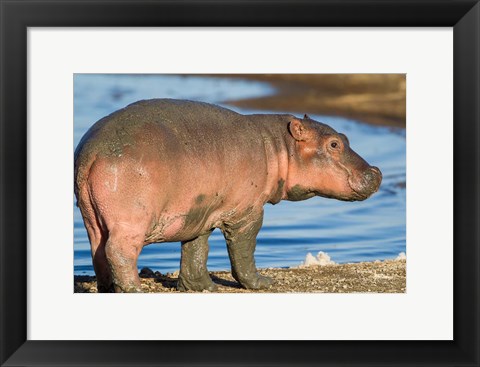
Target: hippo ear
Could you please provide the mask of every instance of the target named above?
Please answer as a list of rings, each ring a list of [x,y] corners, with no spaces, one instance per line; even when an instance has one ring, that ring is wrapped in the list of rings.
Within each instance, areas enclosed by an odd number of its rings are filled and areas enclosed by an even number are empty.
[[[304,116],[304,119],[310,119],[310,118],[306,113]]]
[[[296,118],[289,122],[289,130],[294,139],[298,141],[306,141],[310,135],[310,132],[308,128],[300,120]]]

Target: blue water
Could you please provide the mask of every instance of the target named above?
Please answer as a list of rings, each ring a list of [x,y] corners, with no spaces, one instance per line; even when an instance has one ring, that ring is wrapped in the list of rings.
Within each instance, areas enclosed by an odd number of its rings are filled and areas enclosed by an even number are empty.
[[[394,258],[401,252],[406,252],[406,147],[405,130],[366,125],[349,119],[309,114],[311,118],[326,123],[349,137],[352,148],[371,164],[380,167],[384,178],[379,192],[364,202],[345,202],[317,197],[301,202],[284,201],[274,206],[267,204],[265,208],[264,224],[258,236],[255,256],[257,268],[298,266],[309,252],[315,255],[320,251],[328,253],[333,261],[340,263],[380,260]],[[75,74],[74,79],[74,147],[93,123],[112,112],[140,99],[157,98],[174,98],[196,100],[218,104],[241,113],[269,113],[270,111],[247,110],[229,106],[224,101],[267,95],[276,92],[269,84],[237,79],[209,78],[185,76],[94,74]],[[149,245],[143,249],[138,262],[138,268],[147,267],[163,273],[178,270],[180,258],[180,243],[163,243]],[[79,210],[74,206],[74,274],[94,274],[87,235]],[[226,270],[230,268],[224,239],[220,231],[216,229],[210,238],[210,251],[208,264],[209,270]],[[302,116],[302,111],[281,111]]]

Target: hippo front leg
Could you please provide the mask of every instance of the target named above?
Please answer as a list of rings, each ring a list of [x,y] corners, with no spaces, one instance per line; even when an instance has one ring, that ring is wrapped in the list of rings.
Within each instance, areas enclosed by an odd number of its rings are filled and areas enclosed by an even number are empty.
[[[181,259],[181,264],[179,278],[177,286],[177,290],[184,291],[190,290],[195,291],[201,291],[206,290],[211,291],[215,291],[217,287],[210,278],[207,267],[207,261],[209,249],[208,238],[210,236],[211,232],[191,240],[182,242]]]
[[[254,257],[254,253],[256,245],[256,237],[262,225],[263,219],[263,211],[257,218],[233,225],[225,225],[223,232],[226,240],[228,252],[232,269],[232,275],[245,289],[264,289],[269,287],[274,283],[271,278],[259,275],[256,268]]]

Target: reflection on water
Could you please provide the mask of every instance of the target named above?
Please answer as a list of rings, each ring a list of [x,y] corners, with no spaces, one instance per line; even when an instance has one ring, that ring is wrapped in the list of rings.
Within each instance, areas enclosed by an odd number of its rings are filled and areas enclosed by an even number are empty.
[[[317,197],[301,202],[282,202],[274,206],[267,204],[265,208],[264,224],[259,234],[255,256],[258,268],[298,266],[308,253],[327,252],[336,263],[367,261],[393,258],[406,249],[406,151],[405,130],[366,125],[347,119],[309,114],[311,118],[326,123],[349,137],[352,148],[370,163],[381,168],[384,178],[379,192],[364,202],[345,202]],[[274,90],[268,84],[234,79],[152,75],[97,75],[77,74],[74,78],[74,144],[75,148],[84,133],[94,122],[114,111],[140,99],[157,98],[175,98],[195,100],[219,104],[223,101],[273,94]],[[180,243],[161,243],[148,246],[144,248],[138,262],[139,269],[146,266],[161,272],[173,271],[179,269]],[[88,238],[78,208],[74,206],[74,274],[93,274]],[[220,231],[216,229],[210,238],[210,251],[208,265],[210,270],[224,270],[230,268],[225,242]],[[251,111],[223,105],[242,113],[269,113],[269,111]]]

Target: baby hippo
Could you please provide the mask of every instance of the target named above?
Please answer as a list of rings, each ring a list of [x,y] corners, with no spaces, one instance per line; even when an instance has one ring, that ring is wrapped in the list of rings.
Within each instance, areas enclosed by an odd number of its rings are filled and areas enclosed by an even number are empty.
[[[306,116],[302,119],[288,114],[265,114],[243,115],[215,105],[183,100],[156,99],[136,102],[100,120],[91,127],[81,140],[75,152],[75,192],[89,238],[99,292],[141,292],[136,261],[143,247],[151,243],[181,241],[181,265],[178,284],[178,290],[211,291],[216,288],[207,271],[208,237],[215,228],[219,228],[225,237],[233,276],[246,289],[261,289],[271,286],[272,280],[257,273],[254,257],[257,235],[262,225],[263,207],[266,203],[275,204],[282,200],[300,201],[316,196],[348,201],[365,200],[379,189],[382,178],[381,170],[370,165],[351,149],[347,137],[328,126]]]

